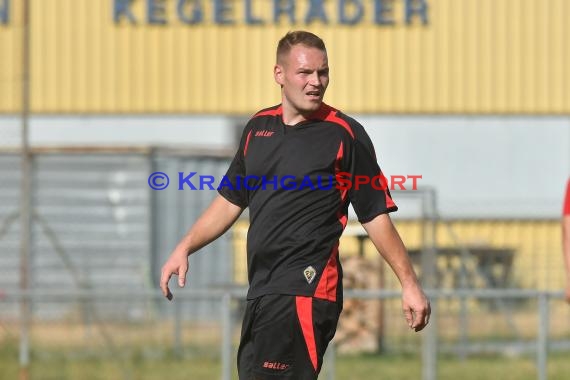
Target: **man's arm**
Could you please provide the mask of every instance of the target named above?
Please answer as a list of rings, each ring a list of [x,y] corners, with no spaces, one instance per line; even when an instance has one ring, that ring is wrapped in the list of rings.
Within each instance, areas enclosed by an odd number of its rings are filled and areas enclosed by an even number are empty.
[[[566,301],[570,304],[570,215],[564,215],[562,219],[562,232],[563,240],[562,238],[563,251],[566,273],[566,286],[565,293]]]
[[[409,326],[416,331],[420,331],[428,324],[431,311],[429,302],[420,285],[404,245],[388,214],[381,214],[369,222],[362,224],[377,249],[388,263],[400,281],[402,288],[402,305],[404,314]]]
[[[178,283],[180,287],[184,287],[188,268],[188,259],[189,255],[197,251],[219,237],[229,229],[237,219],[243,210],[242,208],[230,202],[220,195],[218,195],[200,217],[178,244],[162,268],[161,274],[160,287],[164,296],[171,300],[173,296],[168,286],[168,282],[173,274],[178,275]]]

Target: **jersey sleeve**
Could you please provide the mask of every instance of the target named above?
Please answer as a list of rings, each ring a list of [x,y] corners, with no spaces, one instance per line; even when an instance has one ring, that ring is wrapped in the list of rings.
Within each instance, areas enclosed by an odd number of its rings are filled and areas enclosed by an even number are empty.
[[[391,197],[388,184],[377,162],[373,145],[369,137],[360,125],[359,128],[354,128],[355,136],[352,146],[350,170],[352,185],[349,191],[349,197],[360,223],[365,223],[370,221],[379,215],[395,211],[398,209]]]
[[[242,208],[246,208],[249,202],[247,188],[243,184],[243,180],[246,176],[245,156],[251,132],[251,129],[246,126],[243,132],[238,149],[226,173],[220,182],[218,189],[218,193],[232,203]]]
[[[562,215],[570,215],[570,177],[566,186],[566,194],[564,197],[564,207],[562,210]]]

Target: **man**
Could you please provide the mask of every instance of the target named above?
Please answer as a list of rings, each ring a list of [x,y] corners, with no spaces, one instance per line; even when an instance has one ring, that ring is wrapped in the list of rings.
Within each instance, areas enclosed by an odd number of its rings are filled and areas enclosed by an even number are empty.
[[[566,302],[570,303],[570,177],[566,186],[566,195],[564,198],[564,207],[562,213],[562,251],[564,255],[564,260],[566,271],[566,290],[565,292]]]
[[[245,126],[238,150],[219,189],[219,195],[177,246],[162,269],[161,288],[166,298],[173,299],[167,284],[172,274],[178,275],[179,286],[184,286],[188,265],[188,256],[223,234],[235,221],[247,206],[251,210],[247,244],[249,288],[238,356],[239,379],[316,379],[321,368],[323,355],[335,332],[342,305],[342,273],[338,252],[338,241],[347,221],[348,207],[350,202],[373,243],[390,265],[401,282],[403,311],[410,328],[419,331],[427,325],[430,313],[429,303],[419,284],[403,244],[387,213],[397,210],[386,187],[365,179],[380,178],[381,173],[376,160],[373,146],[363,127],[354,120],[322,102],[329,82],[329,71],[326,48],[323,41],[312,33],[297,31],[286,34],[278,44],[274,78],[281,87],[282,104],[259,111]],[[346,180],[360,178],[359,186],[341,186],[338,179],[342,176]],[[335,185],[329,187],[323,178],[332,178]]]

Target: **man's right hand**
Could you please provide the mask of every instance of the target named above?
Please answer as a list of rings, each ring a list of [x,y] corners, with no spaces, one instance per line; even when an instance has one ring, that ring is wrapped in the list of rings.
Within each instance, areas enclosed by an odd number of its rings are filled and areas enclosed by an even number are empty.
[[[160,287],[164,296],[169,300],[173,300],[173,295],[170,290],[168,285],[169,281],[173,274],[178,276],[178,284],[180,287],[184,287],[186,279],[186,275],[188,270],[188,257],[187,253],[183,251],[175,250],[162,267],[161,274]]]

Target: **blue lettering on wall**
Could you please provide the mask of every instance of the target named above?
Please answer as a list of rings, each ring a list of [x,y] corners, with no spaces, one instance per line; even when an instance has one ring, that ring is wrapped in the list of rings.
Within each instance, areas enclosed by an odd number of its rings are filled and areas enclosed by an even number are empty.
[[[177,7],[177,11],[178,17],[180,21],[186,24],[197,24],[203,22],[203,11],[202,4],[201,0],[178,0]],[[187,15],[190,8],[191,10],[191,15]]]
[[[259,13],[261,9],[254,6],[272,1],[273,5],[272,14],[273,23],[278,24],[284,20],[292,25],[296,24],[296,16],[303,17],[304,24],[309,24],[316,20],[326,24],[330,23],[326,5],[332,3],[336,5],[336,20],[339,24],[348,25],[356,25],[370,19],[376,25],[393,26],[399,21],[409,25],[420,20],[423,25],[428,25],[429,0],[107,0],[112,2],[112,15],[114,23],[118,24],[125,20],[131,24],[137,24],[139,19],[146,19],[147,24],[166,25],[175,20],[170,18],[169,6],[171,2],[176,4],[174,16],[179,22],[190,25],[195,25],[205,23],[214,23],[220,25],[233,25],[240,22],[249,25],[263,25],[269,22],[271,16]],[[0,0],[0,25],[6,25],[10,23],[11,10],[11,0]],[[307,3],[307,11],[302,16],[296,14],[297,4],[302,2]],[[235,5],[238,1],[242,2],[243,10],[238,18]],[[396,2],[402,4],[402,8],[394,6]],[[136,14],[142,9],[145,14]],[[139,7],[142,2],[144,6]]]
[[[251,5],[252,0],[245,0],[245,19],[247,24],[251,25],[255,25],[264,24],[263,20],[259,18],[254,17],[252,13],[252,3]]]
[[[167,24],[166,15],[165,0],[147,0],[147,22],[150,24],[156,24],[163,25]]]
[[[0,0],[0,23],[5,25],[9,23],[10,9],[10,0]]]
[[[279,23],[279,19],[282,14],[288,14],[289,18],[291,24],[295,24],[295,0],[274,0],[274,5],[273,18],[275,23]]]
[[[323,0],[309,0],[310,2],[309,7],[309,11],[308,11],[305,19],[305,23],[308,24],[315,19],[320,19],[324,24],[328,23],[327,17],[325,12]]]
[[[405,19],[407,24],[411,24],[412,20],[412,16],[416,15],[416,14],[420,16],[424,25],[428,23],[427,15],[428,7],[427,0],[405,0],[405,12],[406,14]]]
[[[339,21],[343,24],[354,25],[360,22],[363,16],[364,12],[364,7],[361,0],[339,0],[338,6],[339,16]],[[352,16],[347,16],[347,5],[351,5],[357,9]]]
[[[214,19],[216,23],[224,25],[232,24],[235,22],[230,19],[228,15],[231,11],[231,7],[228,0],[214,0]]]
[[[114,0],[113,14],[114,22],[119,24],[121,17],[126,17],[132,24],[136,24],[136,19],[132,13],[130,7],[133,0]]]
[[[305,24],[309,24],[315,21],[319,21],[324,24],[329,24],[331,14],[336,17],[335,21],[339,24],[346,25],[356,25],[367,21],[377,25],[388,26],[395,25],[397,21],[410,25],[421,20],[424,25],[428,24],[428,15],[429,7],[428,0],[108,0],[113,2],[113,17],[115,24],[125,20],[132,24],[137,24],[137,18],[142,19],[146,18],[147,24],[155,24],[164,25],[174,21],[170,15],[169,4],[176,3],[175,16],[179,22],[190,25],[195,25],[205,23],[223,25],[234,25],[238,23],[249,25],[263,25],[271,22],[270,15],[261,13],[262,5],[272,1],[272,23],[277,24],[284,22],[292,25],[296,24],[296,17],[302,17]],[[9,23],[10,0],[0,0],[0,23]],[[308,6],[303,9],[303,15],[298,14],[297,4],[302,2]],[[237,1],[242,3],[243,11],[238,12]],[[147,7],[138,7],[139,3],[144,3]],[[141,10],[147,14],[135,14]],[[334,4],[336,9],[328,6]]]
[[[395,22],[393,18],[393,0],[375,0],[375,10],[374,19],[376,24],[383,25],[393,25]]]

